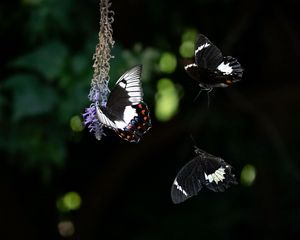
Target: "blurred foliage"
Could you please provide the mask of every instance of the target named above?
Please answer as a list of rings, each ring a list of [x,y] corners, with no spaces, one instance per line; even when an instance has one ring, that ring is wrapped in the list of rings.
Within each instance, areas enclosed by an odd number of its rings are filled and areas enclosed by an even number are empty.
[[[155,107],[155,114],[156,118],[160,121],[168,121],[178,112],[180,96],[180,90],[181,90],[180,86],[175,86],[173,82],[170,79],[166,78],[161,78],[157,83],[157,92],[155,98],[156,102]]]
[[[5,73],[0,86],[1,90],[0,101],[0,116],[6,116],[5,121],[1,130],[0,149],[6,154],[9,161],[17,161],[20,166],[39,169],[45,180],[49,179],[52,167],[59,168],[63,167],[65,162],[68,140],[73,137],[71,130],[79,134],[83,129],[79,115],[89,103],[87,97],[92,71],[92,56],[97,40],[97,17],[91,25],[85,22],[91,19],[74,17],[86,9],[83,2],[78,4],[84,8],[72,8],[73,0],[62,1],[50,0],[32,1],[24,0],[15,14],[16,18],[26,15],[26,19],[23,24],[23,30],[22,43],[22,48],[18,49],[15,56],[9,56],[2,69]],[[160,50],[152,47],[144,47],[138,42],[129,50],[117,43],[113,51],[114,58],[112,62],[110,87],[112,87],[119,76],[135,64],[143,64],[143,77],[146,99],[154,93],[149,83],[153,72],[159,72],[158,63],[161,54]],[[17,21],[11,23],[10,28],[17,24]],[[85,26],[94,25],[94,30]],[[84,44],[78,47],[78,41]],[[76,42],[72,41],[75,36]],[[98,5],[95,0],[93,4]],[[97,16],[97,11],[93,14]],[[22,161],[17,160],[21,157]]]
[[[254,166],[249,164],[248,164],[244,166],[241,172],[241,183],[246,186],[250,186],[254,183],[256,176],[256,170]]]
[[[73,116],[70,121],[70,125],[71,129],[75,132],[81,132],[84,128],[84,126],[81,119],[78,115],[74,116]]]
[[[182,41],[180,47],[179,46],[179,51],[180,55],[184,58],[192,58],[194,55],[194,47],[197,34],[197,31],[194,29],[188,29],[183,33],[182,37]]]
[[[165,52],[167,53],[163,53],[160,59],[160,60],[159,64],[161,72],[166,73],[173,73],[175,71],[177,64],[176,56],[171,53]]]
[[[57,209],[58,207],[59,212],[66,212],[79,209],[81,205],[82,200],[80,196],[77,192],[68,192],[64,194],[64,195],[57,199],[56,203]]]

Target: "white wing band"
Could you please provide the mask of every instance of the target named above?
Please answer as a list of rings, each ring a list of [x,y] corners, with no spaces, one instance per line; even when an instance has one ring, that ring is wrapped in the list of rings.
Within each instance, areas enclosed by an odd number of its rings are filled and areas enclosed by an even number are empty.
[[[116,124],[110,120],[110,119],[106,117],[104,113],[102,112],[98,106],[96,106],[96,110],[98,119],[102,124],[110,128],[116,128]]]

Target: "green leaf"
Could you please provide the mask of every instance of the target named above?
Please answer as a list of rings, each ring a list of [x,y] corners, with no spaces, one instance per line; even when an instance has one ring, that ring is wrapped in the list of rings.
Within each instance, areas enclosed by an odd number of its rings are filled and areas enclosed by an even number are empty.
[[[87,107],[88,101],[88,96],[87,98],[88,93],[89,83],[87,82],[77,82],[68,88],[68,90],[64,98],[60,102],[59,106],[58,107],[59,122],[65,123],[69,122],[70,118],[74,115],[84,111],[84,108]]]
[[[10,78],[5,81],[5,87],[11,89],[13,93],[12,106],[12,116],[13,120],[18,121],[25,117],[33,116],[42,114],[47,113],[53,110],[53,108],[56,103],[58,98],[56,92],[49,86],[42,85],[35,76],[29,75],[16,75]]]
[[[62,43],[58,42],[51,42],[27,54],[20,57],[12,62],[11,66],[36,71],[43,75],[46,79],[51,80],[58,77],[66,60],[67,54],[67,49]]]

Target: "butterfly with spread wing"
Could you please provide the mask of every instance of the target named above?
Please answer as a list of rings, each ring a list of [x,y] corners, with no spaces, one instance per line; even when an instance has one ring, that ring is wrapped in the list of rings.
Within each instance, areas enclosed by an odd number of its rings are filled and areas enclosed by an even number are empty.
[[[195,146],[195,154],[198,155],[184,166],[182,168],[177,175],[172,185],[171,190],[171,198],[173,203],[177,204],[182,202],[193,196],[197,195],[200,190],[202,189],[202,185],[215,192],[223,192],[230,187],[230,184],[237,184],[235,179],[235,175],[231,173],[232,167],[221,158],[212,155],[202,150]]]
[[[143,92],[140,80],[142,71],[142,65],[137,65],[123,74],[116,83],[109,96],[106,107],[97,106],[96,110],[98,119],[103,125],[115,131],[121,138],[130,142],[139,142],[140,138],[151,128],[151,121],[147,105],[143,101]]]
[[[243,69],[238,61],[234,58],[230,56],[223,56],[221,52],[205,35],[199,34],[196,40],[195,45],[195,55],[194,60],[185,60],[184,68],[189,76],[195,80],[199,82],[199,86],[204,90],[210,91],[214,88],[219,87],[227,87],[241,80],[243,73]]]

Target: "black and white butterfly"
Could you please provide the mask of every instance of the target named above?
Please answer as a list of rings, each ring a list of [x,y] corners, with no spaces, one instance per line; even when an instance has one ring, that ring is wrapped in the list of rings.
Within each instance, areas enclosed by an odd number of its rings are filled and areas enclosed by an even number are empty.
[[[197,195],[201,189],[203,184],[209,189],[215,192],[222,192],[229,188],[231,184],[237,184],[235,179],[235,175],[231,173],[232,167],[221,158],[212,155],[200,149],[195,146],[195,153],[197,156],[189,162],[180,170],[175,179],[172,185],[171,190],[171,196],[173,203],[177,204],[182,202],[193,196]]]
[[[238,61],[234,58],[230,56],[226,56],[224,57],[218,47],[215,46],[205,35],[199,34],[196,40],[195,45],[195,55],[194,60],[186,60],[184,66],[186,71],[190,77],[199,82],[199,85],[202,89],[210,91],[214,88],[219,87],[227,87],[231,85],[236,82],[241,80],[243,73],[243,69]]]
[[[140,80],[142,69],[142,65],[137,65],[123,74],[116,83],[109,96],[106,107],[97,106],[97,116],[99,121],[105,126],[113,130],[122,138],[130,142],[139,142],[140,138],[151,128],[151,121],[147,105],[143,101],[143,92]]]

